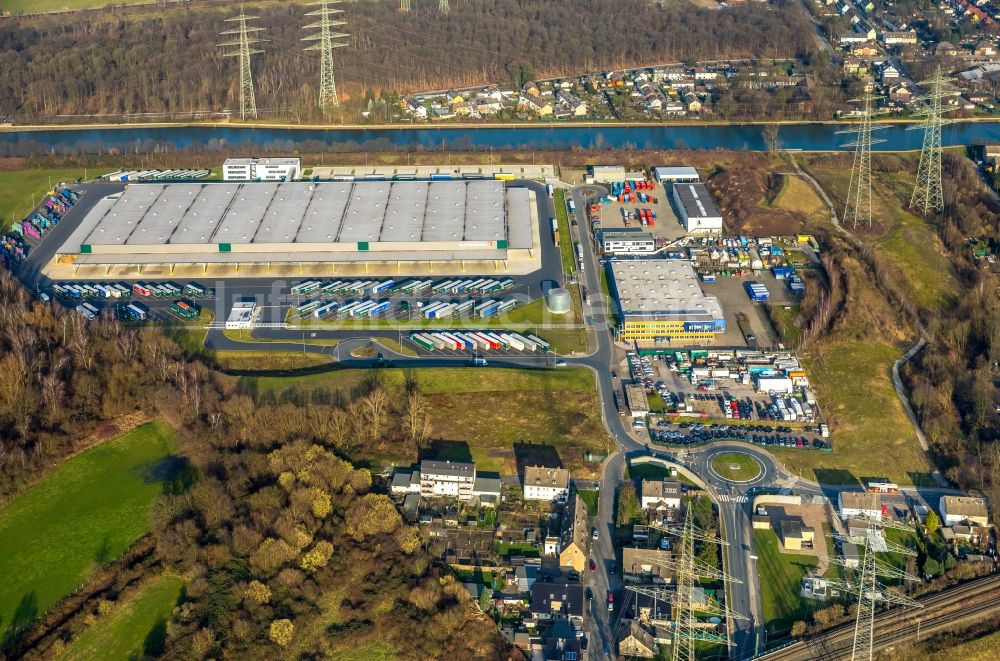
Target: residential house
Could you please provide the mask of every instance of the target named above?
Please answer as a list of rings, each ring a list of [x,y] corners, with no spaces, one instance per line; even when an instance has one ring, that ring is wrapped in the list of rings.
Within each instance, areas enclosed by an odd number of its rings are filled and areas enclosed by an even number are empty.
[[[411,469],[401,470],[397,469],[394,473],[391,483],[391,494],[400,495],[410,493],[420,494],[420,475],[419,471]]]
[[[690,112],[700,112],[702,109],[702,103],[698,96],[693,92],[684,93],[684,102],[689,113]]]
[[[503,111],[503,105],[501,101],[494,100],[487,98],[478,98],[475,100],[476,108],[476,112],[481,115],[493,115]]]
[[[453,91],[448,91],[446,94],[446,99],[449,105],[454,106],[454,105],[464,103],[466,99],[464,94],[459,92]]]
[[[644,549],[625,546],[622,550],[622,575],[626,582],[653,583],[672,583],[674,579],[674,573],[664,565],[672,561],[672,554],[668,551],[657,549]]]
[[[660,625],[672,626],[672,599],[655,596],[649,594],[635,593],[635,619],[648,628]]]
[[[530,111],[539,116],[548,116],[553,114],[553,109],[551,104],[537,95],[525,93],[520,96],[518,102],[517,110],[525,110]]]
[[[643,480],[641,484],[641,508],[646,509],[652,508],[659,510],[669,508],[679,508],[681,504],[681,486],[679,482],[671,480],[661,479],[663,480]]]
[[[909,104],[912,100],[912,93],[904,83],[899,85],[891,86],[889,90],[889,101],[905,104]]]
[[[880,80],[884,83],[887,81],[899,79],[900,75],[898,69],[888,62],[883,62],[879,68],[879,72]]]
[[[958,48],[949,42],[940,42],[935,45],[933,50],[935,55],[940,58],[952,58],[957,57],[961,54]]]
[[[403,110],[409,114],[420,119],[426,119],[428,115],[427,109],[424,105],[421,100],[411,96],[408,96],[403,98],[402,102]]]
[[[683,103],[673,101],[662,104],[662,111],[668,115],[686,115],[687,111]]]
[[[845,521],[852,518],[876,518],[881,517],[881,499],[878,493],[851,492],[843,491],[838,494],[838,504],[841,518]]]
[[[559,557],[561,567],[569,567],[580,572],[584,571],[587,563],[588,517],[586,505],[579,494],[573,493],[564,508],[560,538]]]
[[[567,620],[557,620],[552,626],[544,643],[544,647],[541,651],[542,657],[547,661],[579,661],[582,657],[582,646],[576,630]]]
[[[963,496],[941,496],[939,503],[939,509],[943,525],[950,527],[967,522],[982,526],[988,525],[988,514],[985,500],[977,497]]]
[[[571,116],[580,117],[586,115],[588,111],[587,104],[566,90],[559,90],[556,95],[559,107],[563,111],[567,113]]]
[[[654,658],[656,655],[656,646],[652,634],[647,631],[637,622],[633,620],[630,627],[628,635],[619,642],[618,649],[619,656],[638,658]]]
[[[555,501],[565,499],[568,494],[570,482],[570,474],[567,468],[551,468],[539,466],[529,466],[524,469],[523,496],[525,500]]]
[[[495,86],[491,86],[489,87],[485,87],[476,94],[476,100],[494,101],[499,103],[503,102],[505,98],[503,93]]]
[[[860,558],[857,544],[849,542],[843,542],[841,548],[841,554],[846,568],[857,568],[860,564]]]
[[[533,564],[521,564],[514,568],[515,583],[518,591],[527,593],[531,591],[532,587],[536,582],[540,567]]]
[[[463,117],[474,116],[478,115],[476,102],[473,99],[468,101],[463,101],[452,105],[452,110],[456,116]]]
[[[917,33],[913,30],[908,31],[886,32],[882,32],[882,41],[886,46],[899,45],[915,45],[917,42]]]
[[[861,44],[869,41],[868,37],[864,33],[852,32],[841,35],[838,38],[838,42],[843,45],[852,45]]]
[[[846,524],[848,536],[854,539],[859,539],[864,537],[867,533],[869,526],[869,521],[866,519],[861,519],[853,518],[847,520]]]
[[[541,620],[548,620],[567,619],[571,621],[582,622],[585,602],[583,585],[579,583],[546,583],[534,582],[530,592],[531,596],[529,611],[534,618]]]
[[[463,500],[468,500],[472,498],[473,486],[475,482],[475,464],[462,462],[423,460],[420,465],[420,492],[423,497],[451,496]]]
[[[714,70],[710,71],[704,68],[696,68],[694,71],[694,79],[697,81],[715,81],[719,76],[719,72]]]
[[[844,59],[843,65],[844,71],[846,74],[858,77],[868,74],[868,64],[860,58],[850,57]]]
[[[997,55],[996,45],[990,40],[983,39],[976,43],[973,49],[973,55],[979,57],[993,57]]]
[[[543,551],[544,555],[549,556],[559,555],[559,537],[549,535],[545,538],[544,542]]]
[[[499,476],[476,475],[472,489],[472,497],[479,500],[480,505],[491,507],[495,507],[499,504],[502,484]]]
[[[860,57],[860,58],[877,56],[879,54],[879,50],[872,44],[868,42],[855,46],[851,49],[851,55],[854,57]]]

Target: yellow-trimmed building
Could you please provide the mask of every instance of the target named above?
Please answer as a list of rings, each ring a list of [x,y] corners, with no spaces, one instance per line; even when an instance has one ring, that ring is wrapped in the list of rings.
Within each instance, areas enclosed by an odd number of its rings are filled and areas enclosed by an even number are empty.
[[[609,263],[621,322],[616,334],[618,342],[637,344],[641,347],[703,345],[712,343],[717,334],[726,332],[726,324],[721,305],[716,297],[705,295],[700,286],[693,265],[686,260],[668,259],[650,259],[646,260],[614,260]]]

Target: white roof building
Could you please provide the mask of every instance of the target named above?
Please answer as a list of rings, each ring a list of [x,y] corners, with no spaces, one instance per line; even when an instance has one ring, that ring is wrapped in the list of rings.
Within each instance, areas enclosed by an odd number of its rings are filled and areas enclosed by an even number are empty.
[[[721,213],[715,203],[706,185],[699,183],[674,183],[672,191],[672,200],[679,219],[689,233],[720,233],[723,228],[723,221]]]

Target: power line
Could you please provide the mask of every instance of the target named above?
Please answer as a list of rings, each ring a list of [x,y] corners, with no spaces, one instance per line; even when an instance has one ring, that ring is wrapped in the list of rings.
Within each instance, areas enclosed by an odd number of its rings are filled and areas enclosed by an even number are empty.
[[[872,217],[871,147],[873,143],[884,142],[880,140],[873,140],[872,135],[873,127],[872,122],[874,97],[869,86],[867,87],[863,99],[863,108],[860,115],[860,121],[856,128],[847,129],[836,133],[853,133],[857,135],[854,141],[842,146],[855,148],[850,185],[845,205],[844,218],[845,223],[851,223],[853,229],[857,229],[858,224],[865,222],[871,227]]]
[[[921,126],[909,128],[923,128],[924,132],[922,148],[915,185],[910,202],[910,207],[922,213],[925,217],[934,212],[941,212],[944,208],[942,176],[942,126],[947,122],[943,118],[942,98],[956,94],[943,90],[943,84],[949,80],[943,76],[939,65],[933,78],[926,81],[921,81],[921,85],[929,85],[929,93],[916,100],[926,101],[926,105],[914,114],[924,116],[925,120]]]
[[[320,21],[304,26],[304,30],[319,29],[318,33],[304,37],[303,41],[317,41],[303,50],[320,50],[321,65],[320,70],[319,105],[324,110],[328,110],[339,106],[334,73],[332,49],[346,46],[344,42],[334,41],[350,36],[346,33],[332,32],[330,28],[345,25],[346,21],[336,20],[330,18],[343,13],[343,10],[330,8],[330,4],[339,4],[341,0],[325,0],[312,4],[320,9],[305,13],[306,16],[318,16]]]
[[[225,22],[238,22],[239,28],[220,32],[220,35],[238,35],[238,41],[220,43],[218,47],[227,48],[235,47],[239,50],[223,53],[224,57],[238,57],[240,70],[240,116],[243,121],[257,118],[257,111],[253,83],[251,65],[251,55],[260,54],[265,51],[250,48],[252,44],[262,43],[264,40],[257,38],[264,28],[248,26],[246,22],[259,17],[246,17],[242,3],[239,17],[226,19]]]

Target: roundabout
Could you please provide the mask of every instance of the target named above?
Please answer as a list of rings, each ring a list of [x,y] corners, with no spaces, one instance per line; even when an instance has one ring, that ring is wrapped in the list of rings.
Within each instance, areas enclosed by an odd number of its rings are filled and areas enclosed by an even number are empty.
[[[748,453],[739,451],[726,451],[711,455],[709,462],[709,470],[717,477],[732,483],[746,484],[756,481],[764,472],[764,466],[756,457]]]

